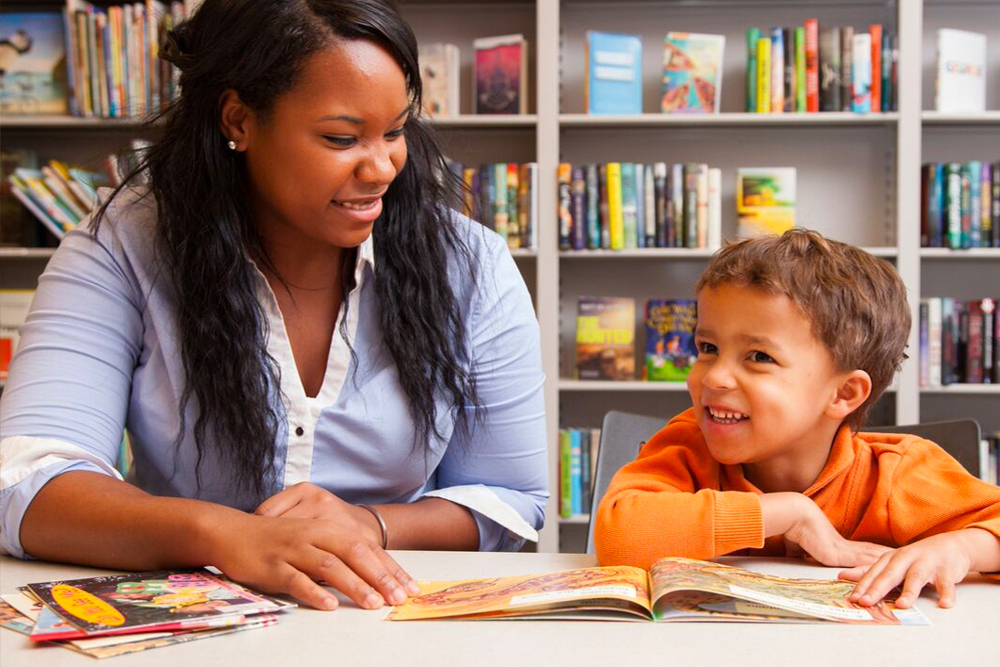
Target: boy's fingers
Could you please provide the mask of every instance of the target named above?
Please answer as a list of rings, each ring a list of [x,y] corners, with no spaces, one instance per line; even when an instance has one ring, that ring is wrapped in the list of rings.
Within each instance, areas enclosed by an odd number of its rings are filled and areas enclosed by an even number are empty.
[[[844,570],[838,573],[838,578],[844,580],[853,581],[858,582],[868,570],[868,566],[857,566],[852,568]]]
[[[900,562],[904,559],[896,558],[890,560],[877,576],[872,580],[868,588],[862,595],[859,602],[864,605],[873,605],[883,598],[891,590],[911,574],[918,579],[922,579],[920,586],[927,581],[927,576],[917,572],[910,572],[910,563]]]
[[[940,574],[938,580],[935,581],[935,586],[938,596],[938,601],[939,607],[945,608],[949,608],[954,605],[956,593],[954,583],[947,579],[941,578],[944,576]]]
[[[850,600],[856,602],[867,592],[872,582],[881,572],[886,566],[890,557],[883,556],[868,568],[860,578],[854,591],[849,597]]]
[[[913,567],[907,574],[902,591],[895,604],[899,608],[907,608],[911,607],[930,578],[924,573]]]

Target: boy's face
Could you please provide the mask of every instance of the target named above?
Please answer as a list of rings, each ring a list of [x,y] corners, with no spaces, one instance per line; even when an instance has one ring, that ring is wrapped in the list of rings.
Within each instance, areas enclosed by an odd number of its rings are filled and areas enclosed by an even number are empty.
[[[713,459],[725,464],[740,464],[779,475],[819,475],[840,421],[828,414],[828,407],[835,401],[842,378],[836,371],[830,351],[813,335],[808,318],[784,295],[773,296],[757,288],[724,284],[716,288],[703,288],[698,296],[696,342],[699,354],[687,381],[696,417]]]

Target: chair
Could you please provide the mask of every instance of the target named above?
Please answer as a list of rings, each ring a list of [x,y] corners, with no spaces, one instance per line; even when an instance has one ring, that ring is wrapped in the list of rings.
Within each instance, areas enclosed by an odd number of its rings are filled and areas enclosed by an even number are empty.
[[[868,426],[863,431],[879,433],[903,433],[912,434],[933,441],[961,463],[973,476],[980,477],[981,472],[980,453],[981,434],[979,425],[974,419],[962,419],[911,425],[891,426]]]
[[[642,445],[668,422],[662,419],[611,410],[604,416],[592,491],[586,553],[594,554],[594,523],[598,506],[606,491],[614,474],[627,463],[635,459]],[[867,427],[864,431],[882,433],[908,433],[933,441],[955,458],[974,476],[980,477],[980,426],[972,418],[912,425]]]
[[[594,522],[598,505],[606,492],[612,478],[617,471],[627,463],[635,459],[641,446],[668,422],[664,419],[644,416],[617,411],[610,411],[605,416],[603,421],[592,490],[586,553],[590,554],[594,553]]]

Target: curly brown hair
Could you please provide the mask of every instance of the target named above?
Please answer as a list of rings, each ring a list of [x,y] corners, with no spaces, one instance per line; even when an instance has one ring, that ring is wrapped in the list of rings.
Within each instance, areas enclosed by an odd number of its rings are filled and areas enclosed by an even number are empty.
[[[700,278],[696,289],[731,284],[754,287],[772,294],[783,294],[792,300],[812,323],[813,334],[831,351],[838,372],[859,369],[868,373],[872,382],[871,395],[844,421],[855,431],[861,428],[871,407],[889,385],[904,359],[911,321],[905,286],[893,265],[854,246],[831,240],[812,230],[797,228],[780,235],[758,237],[729,244],[714,255]]]

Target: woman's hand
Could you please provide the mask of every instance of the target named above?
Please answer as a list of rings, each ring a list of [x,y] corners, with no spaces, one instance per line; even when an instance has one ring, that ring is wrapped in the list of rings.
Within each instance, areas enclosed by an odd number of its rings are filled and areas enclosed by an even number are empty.
[[[214,536],[211,563],[232,579],[268,593],[290,595],[306,604],[319,609],[336,609],[338,600],[316,582],[323,581],[350,598],[363,608],[378,609],[386,603],[399,604],[405,601],[408,594],[417,594],[419,590],[414,581],[380,546],[370,526],[363,523],[365,510],[351,506],[332,495],[311,485],[300,485],[282,492],[265,502],[254,516],[245,514],[207,531]],[[281,511],[280,517],[273,515],[274,510]],[[324,501],[318,491],[329,497]]]

